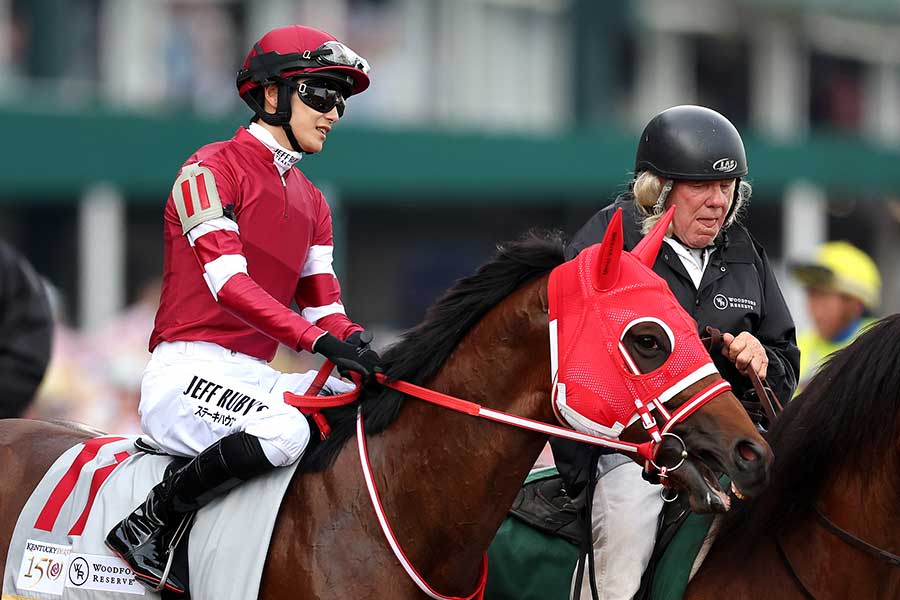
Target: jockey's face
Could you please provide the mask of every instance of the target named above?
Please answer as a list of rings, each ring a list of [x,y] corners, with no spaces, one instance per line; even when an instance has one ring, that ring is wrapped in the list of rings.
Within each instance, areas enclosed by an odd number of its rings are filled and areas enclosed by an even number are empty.
[[[703,248],[710,245],[719,233],[723,224],[733,197],[735,180],[702,181],[676,181],[667,200],[667,206],[676,206],[672,224],[675,234],[683,243],[692,248]]]
[[[323,148],[327,135],[340,118],[337,106],[332,107],[327,113],[320,112],[306,105],[299,97],[295,90],[291,94],[291,118],[289,124],[296,139],[303,151],[311,154],[320,152]],[[277,86],[269,85],[265,91],[267,108],[269,112],[274,112],[277,105]],[[286,148],[290,150],[291,146],[282,127],[272,128],[277,141]]]
[[[328,112],[320,112],[306,105],[295,92],[291,96],[291,105],[292,115],[290,123],[293,132],[298,142],[306,153],[316,153],[322,150],[328,134],[340,117],[337,106],[332,107]]]

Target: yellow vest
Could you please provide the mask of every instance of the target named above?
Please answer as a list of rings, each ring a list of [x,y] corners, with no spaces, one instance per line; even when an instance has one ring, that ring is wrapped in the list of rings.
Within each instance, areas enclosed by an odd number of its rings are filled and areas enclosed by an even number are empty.
[[[852,342],[865,328],[874,323],[875,319],[861,319],[857,328],[843,340],[837,342],[823,338],[815,331],[811,331],[801,334],[798,338],[798,345],[800,352],[800,364],[799,383],[795,395],[800,392],[812,376],[831,354]]]

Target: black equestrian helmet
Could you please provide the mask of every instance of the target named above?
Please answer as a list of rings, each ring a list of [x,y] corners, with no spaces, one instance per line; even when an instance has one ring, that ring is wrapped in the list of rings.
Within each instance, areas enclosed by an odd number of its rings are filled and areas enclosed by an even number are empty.
[[[747,175],[748,168],[744,146],[739,133],[730,121],[718,112],[704,107],[692,105],[682,105],[670,108],[658,114],[646,125],[640,139],[636,155],[635,174],[647,169],[667,179],[680,180],[714,180],[740,178]]]

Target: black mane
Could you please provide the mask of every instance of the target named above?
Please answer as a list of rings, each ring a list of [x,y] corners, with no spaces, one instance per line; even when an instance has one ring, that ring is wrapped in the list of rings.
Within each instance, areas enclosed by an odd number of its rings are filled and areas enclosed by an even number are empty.
[[[872,325],[852,343],[834,354],[818,372],[801,394],[789,403],[771,431],[768,439],[776,458],[771,484],[760,498],[748,507],[729,515],[725,523],[725,528],[740,527],[751,536],[773,531],[784,531],[806,514],[833,475],[848,467],[863,471],[883,462],[886,453],[895,452],[900,398],[900,315],[892,315]]]
[[[383,361],[389,378],[420,384],[433,377],[470,328],[482,318],[486,312],[523,284],[545,274],[564,261],[564,243],[560,233],[532,231],[520,240],[499,245],[493,259],[471,276],[461,279],[428,309],[422,322],[405,333],[398,342],[384,353]],[[355,435],[356,412],[359,402],[348,406],[324,411],[333,431],[327,441],[318,444],[315,432],[300,466],[303,471],[321,471],[332,463],[347,440]],[[398,416],[404,395],[385,388],[366,388],[361,398],[367,433],[374,434],[384,430]]]

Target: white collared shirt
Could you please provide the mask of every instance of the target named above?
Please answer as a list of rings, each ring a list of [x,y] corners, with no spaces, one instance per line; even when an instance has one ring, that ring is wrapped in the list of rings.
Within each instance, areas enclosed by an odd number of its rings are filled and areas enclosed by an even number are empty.
[[[695,286],[698,290],[704,272],[709,262],[711,254],[716,250],[714,246],[699,249],[689,248],[673,238],[665,237],[664,240],[675,252],[678,256]]]

